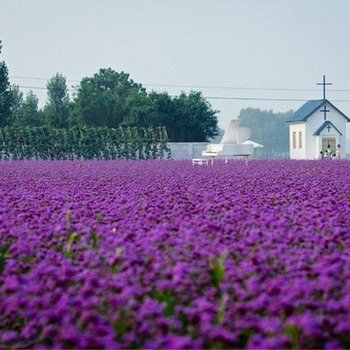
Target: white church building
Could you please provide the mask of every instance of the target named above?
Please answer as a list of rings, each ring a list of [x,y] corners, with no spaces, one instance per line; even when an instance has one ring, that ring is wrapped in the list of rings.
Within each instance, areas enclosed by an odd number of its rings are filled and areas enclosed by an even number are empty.
[[[350,158],[350,120],[347,116],[328,100],[325,98],[321,100],[311,100],[307,102],[293,114],[288,122],[289,126],[290,159],[317,159],[321,158],[321,151],[325,154],[330,145],[333,155],[340,144],[340,158]]]

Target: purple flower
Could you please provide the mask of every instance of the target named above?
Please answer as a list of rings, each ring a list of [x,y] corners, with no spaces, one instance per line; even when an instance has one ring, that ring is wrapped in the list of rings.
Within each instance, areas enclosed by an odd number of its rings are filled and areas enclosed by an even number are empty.
[[[252,161],[246,166],[239,161],[226,164],[219,162],[213,167],[194,168],[187,161],[105,161],[67,162],[26,161],[22,162],[2,162],[0,169],[0,338],[0,348],[172,348],[176,349],[209,348],[345,348],[349,346],[350,302],[350,227],[350,162],[286,161]]]

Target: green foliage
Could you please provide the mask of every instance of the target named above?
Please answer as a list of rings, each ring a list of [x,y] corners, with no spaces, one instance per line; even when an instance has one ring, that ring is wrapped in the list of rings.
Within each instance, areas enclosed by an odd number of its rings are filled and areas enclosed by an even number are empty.
[[[18,119],[19,112],[23,103],[24,99],[23,98],[23,92],[20,91],[18,86],[16,85],[12,85],[11,90],[12,98],[11,96],[12,101],[10,117],[7,121],[7,125],[12,125],[16,124],[16,120]]]
[[[68,129],[58,129],[46,126],[34,128],[28,127],[7,127],[0,129],[0,158],[5,159],[47,159],[51,160],[68,159],[154,159],[168,157],[170,156],[167,146],[167,134],[165,128],[132,128],[128,127],[124,128],[120,127],[116,129],[106,128],[77,127]]]
[[[166,93],[160,94],[153,92],[149,95],[153,105],[154,115],[150,121],[154,125],[162,125],[166,127],[168,132],[170,142],[205,142],[214,137],[218,134],[217,119],[216,115],[217,111],[213,110],[208,101],[204,99],[201,93],[192,91],[188,94],[182,92],[178,97],[172,98]]]
[[[169,317],[173,315],[176,307],[177,303],[176,299],[172,291],[167,291],[159,292],[157,291],[153,293],[153,298],[156,300],[165,304],[164,313],[164,317]]]
[[[123,120],[122,125],[127,126],[148,126],[153,125],[151,118],[152,118],[153,110],[152,102],[148,95],[145,91],[141,91],[136,93],[132,91],[125,100],[125,106],[126,114]]]
[[[302,333],[300,329],[297,326],[293,325],[289,325],[285,327],[284,332],[286,335],[290,337],[292,343],[292,347],[293,349],[297,349],[300,348],[300,339],[302,335]]]
[[[101,132],[91,128],[109,128],[116,129],[123,127],[124,131],[119,133],[129,141],[117,142],[119,149],[108,146],[108,152],[103,148],[103,159],[117,158],[144,159],[163,157],[167,151],[167,147],[158,147],[157,142],[149,141],[155,137],[150,129],[155,130],[161,127],[166,127],[171,142],[203,142],[208,141],[218,135],[216,112],[199,92],[182,93],[177,97],[171,97],[166,93],[146,92],[142,85],[133,81],[127,73],[114,71],[110,68],[102,69],[91,77],[84,77],[76,88],[72,101],[70,101],[65,77],[58,73],[51,78],[47,84],[48,95],[47,102],[41,111],[38,107],[38,99],[31,90],[24,99],[22,94],[16,86],[10,87],[7,68],[4,62],[0,62],[0,128],[9,127],[20,127],[18,133],[10,131],[4,131],[7,138],[6,145],[2,147],[3,152],[12,157],[25,159],[42,157],[46,159],[69,157],[60,153],[67,149],[66,145],[71,143],[70,138],[79,137],[79,130],[73,137],[70,132],[54,131],[50,129],[80,129],[88,128],[92,134],[85,137],[90,139],[83,152],[80,148],[84,146],[79,143],[73,153],[80,158],[88,159],[101,158],[101,140],[97,138],[101,136]],[[37,136],[40,131],[32,133],[22,127],[46,127],[44,134],[48,131],[55,140],[56,145],[53,151],[51,139],[47,135]],[[35,145],[27,139],[28,133],[31,137],[42,143]],[[48,146],[46,152],[43,148],[46,141]],[[20,140],[16,137],[21,133]],[[8,134],[12,135],[9,141]],[[64,138],[58,141],[59,136]]]
[[[92,245],[93,249],[98,249],[100,245],[100,240],[101,236],[95,231],[93,231],[91,235]]]
[[[11,88],[8,76],[8,70],[6,65],[4,61],[0,61],[0,127],[6,125],[10,116],[11,112],[12,98]],[[0,42],[0,54],[1,52],[2,45],[0,40]]]
[[[181,93],[180,96],[172,98],[166,93],[160,93],[152,92],[148,94],[141,84],[137,84],[124,72],[118,73],[109,68],[102,69],[91,78],[84,78],[79,85],[77,95],[73,103],[70,121],[71,125],[83,125],[100,127],[102,126],[115,128],[119,126],[138,127],[166,127],[170,142],[196,142],[207,141],[218,134],[216,111],[212,109],[211,105],[205,100],[200,92]]]
[[[289,119],[293,112],[289,111],[285,113],[274,113],[272,110],[268,111],[252,108],[247,108],[240,111],[239,119],[241,120],[240,126],[249,127],[252,131],[251,139],[265,146],[260,152],[266,153],[266,156],[279,155],[289,152],[289,133],[288,124],[285,122]]]
[[[212,282],[217,291],[218,295],[221,295],[221,284],[224,278],[225,272],[225,263],[227,258],[227,254],[223,253],[224,254],[221,254],[219,258],[213,257],[210,261],[210,263],[209,270]]]
[[[7,251],[8,253],[9,246],[0,246],[0,275],[3,271],[5,266],[5,262],[8,256]]]
[[[195,92],[193,91],[188,94],[182,93],[177,97],[174,98],[176,113],[176,117],[179,127],[174,130],[176,135],[174,138],[180,141],[187,142],[203,142],[208,141],[208,138],[214,137],[218,134],[216,112],[211,107],[208,101],[204,99],[201,92]]]
[[[212,109],[208,101],[203,98],[201,92],[182,93],[176,97],[171,97],[166,93],[146,92],[142,85],[133,81],[127,73],[114,71],[110,68],[102,69],[91,77],[83,78],[77,88],[72,101],[70,101],[65,77],[58,73],[51,78],[47,84],[48,95],[47,102],[41,111],[38,107],[38,99],[31,90],[24,99],[22,94],[16,86],[11,87],[8,78],[8,72],[5,62],[0,62],[0,128],[9,127],[20,127],[19,133],[4,130],[5,134],[12,134],[11,138],[2,149],[7,154],[10,147],[12,157],[36,158],[46,152],[43,159],[62,158],[62,151],[67,149],[66,143],[70,144],[71,132],[53,131],[53,129],[78,129],[89,128],[91,133],[87,148],[83,153],[83,157],[88,159],[101,158],[100,140],[101,132],[91,128],[109,128],[116,129],[123,127],[122,137],[132,141],[121,142],[117,142],[121,149],[116,150],[108,146],[109,153],[103,150],[104,157],[122,157],[120,153],[124,153],[124,158],[140,159],[159,158],[159,152],[166,152],[166,147],[158,147],[156,142],[144,141],[155,138],[149,130],[154,130],[160,127],[166,127],[171,142],[206,142],[218,135],[216,111]],[[57,146],[53,151],[52,143],[47,135],[42,135],[38,140],[36,132],[29,132],[22,127],[44,127],[56,141]],[[29,135],[31,139],[48,142],[48,149],[44,152],[44,142],[35,145],[25,137]],[[16,134],[21,134],[19,143]],[[135,127],[145,131],[135,131]],[[63,136],[63,140],[57,140],[59,136]],[[81,152],[75,149],[74,154]],[[96,148],[91,150],[92,144]]]
[[[71,232],[68,237],[66,247],[64,251],[64,256],[67,258],[73,259],[74,258],[74,254],[73,249],[77,242],[78,243],[80,239],[80,237],[77,232]]]
[[[128,319],[126,313],[123,309],[120,309],[119,311],[119,315],[118,320],[114,322],[114,329],[117,339],[120,339],[126,334],[128,325]]]
[[[100,69],[99,73],[90,78],[89,77],[83,78],[78,88],[77,94],[74,103],[74,113],[77,119],[72,121],[76,123],[80,122],[87,126],[102,127],[109,127],[114,128],[120,126],[128,112],[128,108],[130,109],[126,99],[134,99],[134,104],[139,94],[142,99],[144,98],[145,90],[141,85],[136,83],[131,79],[129,79],[129,74],[123,72],[119,73],[109,68],[107,69]]]
[[[58,128],[68,128],[69,110],[70,107],[68,91],[66,83],[66,78],[58,73],[50,79],[47,84],[48,94],[48,100],[45,106],[43,111],[48,125]]]
[[[23,94],[20,93],[16,87],[12,87],[12,92],[13,100],[11,118],[9,124],[14,127],[21,127],[25,126],[30,127],[36,127],[43,126],[45,123],[42,113],[39,110],[38,105],[39,101],[36,95],[31,91],[27,94],[25,100],[23,100]]]
[[[221,300],[220,298],[220,303],[218,312],[216,316],[215,323],[219,325],[220,325],[223,323],[225,316],[226,310],[226,306],[228,299],[227,295],[222,295]]]

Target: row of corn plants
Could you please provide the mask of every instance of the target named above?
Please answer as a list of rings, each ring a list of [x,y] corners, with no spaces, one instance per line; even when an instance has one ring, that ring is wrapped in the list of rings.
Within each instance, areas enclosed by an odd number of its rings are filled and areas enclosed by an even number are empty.
[[[5,127],[0,130],[0,158],[4,160],[8,159],[12,160],[33,159],[58,160],[72,159],[99,159],[103,160],[116,159],[155,159],[170,158],[170,151],[167,145],[168,138],[165,127],[152,128],[120,127],[115,129],[107,128],[76,127],[68,129],[59,129],[48,127],[21,127],[17,128]]]

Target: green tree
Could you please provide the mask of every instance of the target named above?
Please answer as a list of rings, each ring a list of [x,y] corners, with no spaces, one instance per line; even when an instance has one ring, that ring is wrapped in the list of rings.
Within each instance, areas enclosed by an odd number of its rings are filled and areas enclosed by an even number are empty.
[[[217,118],[216,115],[217,111],[213,110],[208,101],[203,98],[201,92],[182,93],[177,97],[173,98],[167,93],[160,93],[152,92],[149,96],[153,106],[153,113],[151,117],[151,126],[165,126],[167,130],[169,141],[174,142],[205,142],[214,137],[218,134]]]
[[[0,127],[5,125],[7,124],[11,114],[11,110],[12,98],[11,88],[8,76],[8,70],[6,65],[4,61],[0,61]],[[1,40],[0,43],[0,53],[1,55],[2,44]]]
[[[19,116],[19,112],[23,103],[23,92],[20,91],[18,86],[16,85],[12,85],[11,90],[12,97],[10,98],[12,99],[11,110],[10,118],[8,120],[7,124],[11,126],[12,125],[18,125],[18,124],[17,120]]]
[[[121,126],[156,127],[165,126],[171,141],[176,142],[207,141],[218,134],[216,111],[211,106],[204,98],[200,92],[182,93],[179,97],[172,98],[166,93],[146,92],[142,85],[134,82],[126,72],[119,73],[109,68],[102,69],[91,78],[87,77],[82,80],[79,86],[74,100],[70,118],[70,125],[82,125],[98,127],[116,127]]]
[[[37,96],[32,92],[34,91],[29,91],[24,101],[19,104],[14,112],[12,123],[13,126],[27,126],[36,127],[45,125],[44,120],[42,113],[39,110],[38,103],[39,101]]]
[[[189,94],[183,93],[173,99],[175,105],[174,124],[169,126],[168,133],[170,141],[179,142],[205,142],[214,137],[218,134],[218,128],[216,115],[217,111],[213,110],[209,102],[203,97],[201,92],[192,91]]]
[[[153,107],[152,102],[148,94],[144,91],[138,92],[133,91],[125,98],[125,114],[124,119],[122,123],[123,126],[133,126],[146,127],[153,126],[154,123],[152,119],[153,111]]]
[[[141,84],[137,84],[133,80],[129,78],[129,74],[123,72],[119,73],[109,68],[107,69],[102,69],[92,77],[83,78],[79,86],[74,103],[74,108],[73,115],[75,119],[73,123],[80,123],[90,126],[98,126],[117,127],[125,120],[130,110],[130,98],[135,102],[139,93],[144,100],[145,90]],[[128,119],[130,124],[136,121]]]
[[[174,102],[171,96],[166,92],[158,93],[153,91],[148,95],[152,105],[152,113],[149,118],[150,125],[157,127],[161,126],[165,126],[167,130],[169,137],[169,131],[173,136],[175,126],[176,116],[175,118],[176,111],[176,107]]]
[[[48,99],[43,111],[47,122],[50,125],[57,128],[67,128],[68,126],[69,109],[70,105],[69,100],[69,96],[65,77],[58,73],[49,80],[47,84],[48,94]]]

